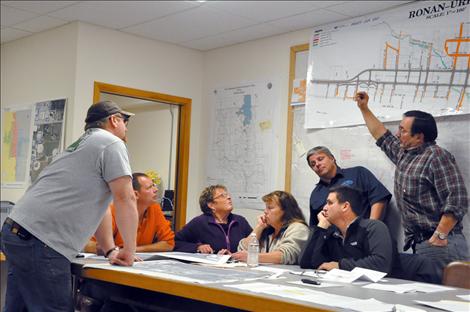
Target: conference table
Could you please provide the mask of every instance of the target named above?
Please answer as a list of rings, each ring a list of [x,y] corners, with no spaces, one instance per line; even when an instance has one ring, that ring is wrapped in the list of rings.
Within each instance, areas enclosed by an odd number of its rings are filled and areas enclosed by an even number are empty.
[[[230,287],[230,284],[238,284],[242,282],[220,282],[205,284],[183,281],[165,277],[153,276],[148,276],[131,272],[124,272],[83,266],[91,260],[80,259],[74,262],[73,269],[74,274],[82,281],[97,281],[105,288],[110,287],[118,290],[115,294],[115,298],[120,298],[122,302],[144,306],[151,311],[152,306],[157,310],[169,310],[216,311],[237,311],[242,310],[257,311],[344,311],[348,309],[299,300],[292,298]],[[394,292],[365,288],[361,285],[351,284],[343,284],[339,287],[315,288],[311,285],[299,284],[291,284],[299,280],[303,277],[286,272],[273,279],[267,278],[254,280],[242,283],[258,283],[300,287],[337,295],[360,299],[368,299],[373,298],[382,302],[392,304],[398,304],[427,311],[443,311],[432,307],[418,304],[414,300],[428,301],[451,300],[464,301],[455,295],[470,295],[469,290],[457,288],[431,293],[412,292],[399,294]],[[271,265],[271,267],[285,269],[291,271],[301,271],[300,266]],[[413,282],[404,280],[385,278],[387,284],[404,284]]]

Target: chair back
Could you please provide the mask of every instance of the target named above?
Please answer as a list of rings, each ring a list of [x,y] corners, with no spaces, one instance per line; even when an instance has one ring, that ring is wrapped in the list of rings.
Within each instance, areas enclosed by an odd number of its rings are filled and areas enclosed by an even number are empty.
[[[459,261],[455,261],[448,264],[444,269],[443,276],[443,280],[442,282],[444,285],[470,289],[470,262]]]

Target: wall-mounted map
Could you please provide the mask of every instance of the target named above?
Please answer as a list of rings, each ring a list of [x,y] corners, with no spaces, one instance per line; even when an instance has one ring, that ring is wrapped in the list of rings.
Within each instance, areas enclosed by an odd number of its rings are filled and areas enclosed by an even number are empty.
[[[38,102],[25,108],[6,108],[2,109],[2,138],[1,181],[2,187],[17,188],[23,188],[29,183],[34,182],[44,167],[45,167],[62,151],[64,136],[66,99],[57,99],[48,101]]]
[[[34,120],[32,142],[32,146],[30,172],[30,177],[31,183],[34,182],[40,173],[59,153],[62,149],[64,124],[65,118],[65,99],[58,99],[60,100],[55,100],[36,103],[34,107]]]
[[[254,82],[216,89],[213,93],[214,112],[212,118],[212,127],[209,150],[207,180],[209,184],[225,184],[232,196],[235,207],[265,209],[261,197],[274,189],[275,178],[273,174],[277,171],[278,162],[279,124],[279,86],[271,82]]]
[[[31,122],[32,108],[25,108],[21,109],[2,109],[2,138],[1,179],[2,187],[21,187],[27,182],[28,162],[30,156],[31,140]]]
[[[383,121],[399,120],[405,111],[416,109],[427,111],[435,116],[469,113],[470,89],[469,83],[470,59],[470,1],[420,1],[412,4],[346,21],[315,28],[310,39],[309,66],[307,76],[307,90],[305,128],[337,127],[364,123],[353,99],[354,94],[359,90],[366,90],[370,96],[370,109]]]

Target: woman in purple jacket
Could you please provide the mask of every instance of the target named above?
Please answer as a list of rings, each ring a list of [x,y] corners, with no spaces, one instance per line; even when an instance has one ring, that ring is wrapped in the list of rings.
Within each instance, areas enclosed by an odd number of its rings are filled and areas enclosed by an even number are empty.
[[[199,199],[200,207],[203,214],[194,218],[181,229],[175,236],[175,247],[174,251],[187,252],[212,253],[224,252],[227,250],[231,252],[236,252],[239,241],[251,233],[252,229],[245,218],[239,215],[232,214],[233,207],[231,198],[225,186],[221,185],[211,185],[203,190]]]

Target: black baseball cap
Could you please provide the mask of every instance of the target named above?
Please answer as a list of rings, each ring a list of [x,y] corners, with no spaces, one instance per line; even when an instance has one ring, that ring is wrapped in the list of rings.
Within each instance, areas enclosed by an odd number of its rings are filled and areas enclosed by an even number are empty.
[[[108,101],[104,101],[98,102],[92,105],[88,110],[86,118],[84,123],[89,123],[94,122],[115,114],[119,113],[128,117],[135,115],[135,114],[122,110],[115,102],[106,100]]]

